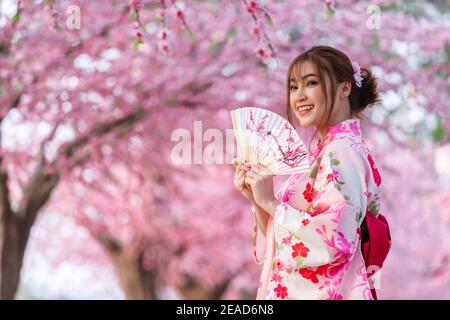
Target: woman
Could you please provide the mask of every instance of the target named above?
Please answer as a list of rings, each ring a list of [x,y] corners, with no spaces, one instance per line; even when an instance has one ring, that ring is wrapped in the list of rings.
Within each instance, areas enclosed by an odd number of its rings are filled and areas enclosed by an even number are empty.
[[[361,136],[360,120],[355,117],[369,106],[379,102],[375,79],[369,70],[360,67],[342,52],[332,47],[316,46],[296,57],[289,66],[287,79],[288,91],[287,113],[289,122],[293,125],[291,113],[296,115],[302,127],[315,126],[318,139],[317,148],[310,153],[310,172],[305,174],[292,174],[275,196],[273,190],[273,177],[258,174],[264,169],[259,166],[250,166],[237,159],[232,162],[236,167],[234,184],[251,203],[255,218],[255,226],[253,238],[254,254],[257,263],[264,263],[256,299],[373,299],[363,256],[361,252],[361,225],[366,215],[378,216],[381,178],[372,158]]]

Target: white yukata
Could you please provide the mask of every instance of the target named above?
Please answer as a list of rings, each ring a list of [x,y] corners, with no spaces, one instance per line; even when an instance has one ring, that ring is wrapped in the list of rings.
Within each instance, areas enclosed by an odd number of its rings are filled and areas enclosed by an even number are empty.
[[[381,178],[370,154],[361,137],[359,119],[348,119],[330,127],[323,139],[319,141],[316,152],[310,155],[311,172],[291,175],[275,196],[280,202],[273,217],[269,218],[266,237],[262,232],[255,220],[255,226],[253,236],[253,250],[255,261],[263,266],[256,299],[373,299],[369,284],[364,260],[361,252],[360,227],[366,213],[378,216]]]

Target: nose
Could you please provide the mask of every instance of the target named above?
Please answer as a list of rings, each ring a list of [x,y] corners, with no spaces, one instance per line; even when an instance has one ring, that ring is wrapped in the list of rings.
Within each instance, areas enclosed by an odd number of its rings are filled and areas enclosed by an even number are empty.
[[[296,96],[296,98],[300,100],[301,101],[303,101],[305,99],[305,95],[303,91],[303,89],[302,91],[300,87],[297,91]]]

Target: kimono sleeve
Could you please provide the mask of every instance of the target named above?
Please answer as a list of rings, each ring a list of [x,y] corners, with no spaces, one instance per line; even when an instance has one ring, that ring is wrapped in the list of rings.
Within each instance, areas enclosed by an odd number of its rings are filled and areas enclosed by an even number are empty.
[[[313,187],[308,183],[305,189],[297,196],[302,196],[310,204],[307,211],[298,210],[285,203],[280,204],[275,211],[274,218],[275,241],[277,245],[277,250],[284,249],[289,262],[297,268],[317,267],[332,263],[343,263],[351,259],[359,241],[357,231],[364,214],[367,201],[365,195],[366,190],[364,161],[359,153],[346,141],[332,141],[324,150],[321,157],[317,158],[317,165],[310,174],[316,173]]]
[[[252,205],[251,209],[253,213],[254,219],[253,239],[252,240],[253,253],[253,257],[256,263],[258,264],[262,264],[264,260],[265,251],[266,247],[266,237],[263,233],[258,224],[256,218],[256,214],[254,209]]]

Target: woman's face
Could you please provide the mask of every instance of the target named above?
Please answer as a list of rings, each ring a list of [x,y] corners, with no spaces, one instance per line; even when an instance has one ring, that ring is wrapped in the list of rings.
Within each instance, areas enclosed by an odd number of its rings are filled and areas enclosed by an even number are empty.
[[[314,125],[317,129],[321,120],[325,113],[326,107],[325,102],[324,85],[311,61],[304,61],[301,65],[294,68],[295,71],[301,71],[295,75],[301,77],[295,80],[294,75],[291,75],[289,87],[290,91],[290,106],[300,122],[301,126],[305,128]],[[331,85],[330,77],[326,77],[325,82],[328,89]],[[331,105],[331,95],[328,91],[328,104]]]

